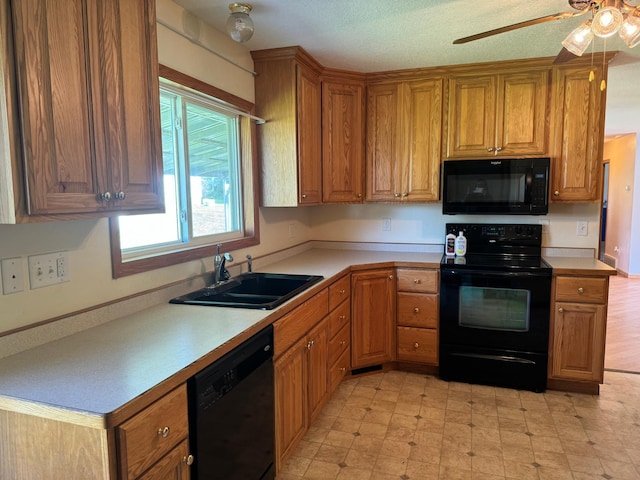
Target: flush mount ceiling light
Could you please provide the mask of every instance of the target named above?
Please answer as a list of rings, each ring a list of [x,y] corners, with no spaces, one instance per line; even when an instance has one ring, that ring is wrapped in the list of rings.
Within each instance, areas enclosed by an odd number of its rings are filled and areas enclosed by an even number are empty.
[[[231,13],[226,23],[226,29],[231,38],[236,42],[243,43],[249,40],[252,36],[254,32],[254,24],[249,15],[253,8],[250,4],[244,3],[232,3],[228,5]]]

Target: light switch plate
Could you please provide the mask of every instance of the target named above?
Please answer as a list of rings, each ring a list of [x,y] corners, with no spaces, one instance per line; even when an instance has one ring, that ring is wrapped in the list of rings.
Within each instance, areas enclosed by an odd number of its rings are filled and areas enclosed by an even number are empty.
[[[70,281],[69,274],[68,255],[65,251],[56,253],[28,256],[28,264],[30,285],[32,289],[44,287],[51,285]]]

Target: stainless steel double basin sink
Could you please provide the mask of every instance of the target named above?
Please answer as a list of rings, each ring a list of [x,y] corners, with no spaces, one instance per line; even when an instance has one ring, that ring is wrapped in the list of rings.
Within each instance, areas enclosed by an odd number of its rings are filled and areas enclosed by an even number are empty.
[[[228,307],[254,309],[272,309],[292,298],[323,279],[323,276],[311,275],[302,275],[271,273],[259,273],[244,273],[217,285],[212,285],[170,300],[170,303],[179,304]]]

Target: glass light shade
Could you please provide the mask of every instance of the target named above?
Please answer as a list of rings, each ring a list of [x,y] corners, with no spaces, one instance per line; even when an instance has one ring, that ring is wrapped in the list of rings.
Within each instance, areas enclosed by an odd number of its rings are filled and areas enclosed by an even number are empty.
[[[581,56],[587,48],[594,36],[591,26],[591,20],[588,20],[574,30],[561,42],[564,48],[576,56]]]
[[[236,42],[243,43],[249,40],[252,36],[254,32],[254,24],[248,13],[252,10],[251,5],[242,3],[233,3],[228,6],[232,12],[226,23],[226,29],[231,38]]]
[[[604,38],[614,35],[618,31],[624,20],[623,16],[620,10],[615,7],[609,6],[600,9],[593,17],[592,30],[595,35]]]
[[[633,12],[633,13],[628,15],[627,19],[625,20],[620,28],[619,33],[620,36],[628,47],[632,48],[640,43],[640,13]]]

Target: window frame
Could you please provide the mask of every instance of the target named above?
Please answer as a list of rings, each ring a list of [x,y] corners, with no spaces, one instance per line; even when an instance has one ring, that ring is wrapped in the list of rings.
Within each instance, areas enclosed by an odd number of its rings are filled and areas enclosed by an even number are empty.
[[[241,177],[241,193],[243,204],[243,223],[244,237],[220,242],[223,250],[227,252],[258,245],[260,241],[259,230],[258,190],[256,136],[256,125],[249,117],[241,116],[239,128],[240,161]],[[120,241],[120,231],[117,217],[110,217],[109,222],[112,268],[112,275],[114,279],[199,259],[215,255],[217,243],[197,246],[184,245],[169,252],[163,252],[123,262]],[[159,76],[163,78],[222,101],[250,115],[254,114],[254,104],[248,101],[164,65],[159,65]]]

